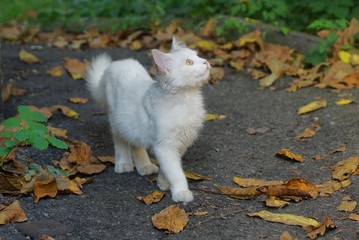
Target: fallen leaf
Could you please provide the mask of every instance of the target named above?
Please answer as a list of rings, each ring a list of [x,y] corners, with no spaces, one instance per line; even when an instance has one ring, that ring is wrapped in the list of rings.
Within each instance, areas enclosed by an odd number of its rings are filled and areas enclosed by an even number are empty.
[[[216,67],[212,67],[210,70],[210,83],[214,83],[215,84],[219,82],[225,75],[225,73],[223,69],[224,68]]]
[[[311,112],[322,108],[326,107],[327,103],[328,102],[324,99],[320,99],[322,100],[317,100],[310,103],[306,105],[299,108],[297,112],[298,116],[299,115]]]
[[[260,127],[248,127],[246,130],[247,133],[251,135],[264,134],[270,131],[271,129],[267,127],[262,127],[258,126]]]
[[[350,183],[350,181],[348,179],[341,182],[333,181],[329,181],[325,182],[321,185],[318,185],[319,193],[320,196],[330,196],[335,192],[342,188],[343,187],[345,187],[349,185],[348,182]]]
[[[36,56],[29,52],[23,49],[21,49],[19,53],[19,57],[21,61],[28,63],[39,63],[40,61]]]
[[[208,212],[206,211],[199,211],[192,213],[189,215],[198,216],[204,216],[208,214]]]
[[[92,163],[91,161],[92,155],[92,151],[89,145],[81,141],[73,141],[67,140],[67,142],[69,146],[70,154],[68,158],[70,162],[75,163],[82,165],[87,165]]]
[[[238,47],[242,47],[248,44],[249,43],[255,43],[260,47],[258,48],[263,49],[264,47],[264,42],[261,36],[261,32],[257,29],[257,30],[244,35],[237,40],[236,44]]]
[[[293,152],[288,149],[283,148],[281,149],[277,152],[275,154],[276,156],[287,159],[294,160],[300,162],[304,162],[304,160],[302,156],[298,154],[293,153]]]
[[[22,208],[21,209],[20,202],[17,200],[16,200],[11,203],[11,204],[7,206],[3,205],[0,205],[0,225],[6,224],[12,222],[23,222],[27,220],[27,217],[25,213]]]
[[[3,87],[2,86],[1,93],[2,101],[6,102],[11,96],[20,96],[26,94],[28,91],[24,89],[16,88],[15,84],[15,80],[11,79],[10,79],[7,85]]]
[[[223,186],[217,185],[215,184],[214,186],[218,188],[223,194],[228,195],[231,197],[239,199],[252,199],[257,197],[262,194],[261,192],[257,190],[257,187],[240,188],[236,187]]]
[[[226,118],[226,115],[213,114],[207,113],[205,116],[206,121],[220,120]]]
[[[57,65],[52,68],[47,70],[47,73],[52,76],[54,77],[58,77],[62,76],[63,72],[62,67],[59,65]]]
[[[86,70],[90,64],[89,62],[85,61],[86,62],[81,62],[81,61],[77,59],[65,58],[64,61],[64,66],[66,69],[70,74],[72,78],[76,80],[81,79],[85,79],[86,74]]]
[[[289,205],[289,202],[279,199],[275,197],[268,197],[265,201],[266,206],[268,207],[277,208],[281,208],[287,205]]]
[[[185,211],[180,207],[177,205],[171,205],[152,217],[152,222],[154,226],[158,229],[164,229],[170,231],[168,232],[178,233],[182,231],[187,224],[189,220],[187,215]]]
[[[55,177],[58,191],[64,192],[67,193],[73,193],[78,195],[82,194],[82,192],[79,186],[76,181],[70,180],[69,178],[59,175]]]
[[[350,213],[349,215],[349,219],[355,221],[359,221],[359,214],[354,213]]]
[[[188,180],[198,181],[202,181],[204,180],[208,181],[212,180],[210,178],[199,174],[191,171],[185,171],[185,175]]]
[[[293,239],[288,231],[284,231],[281,235],[279,240],[293,240]]]
[[[327,230],[327,229],[331,229],[336,228],[336,226],[332,220],[326,215],[325,216],[323,222],[318,226],[309,226],[305,227],[305,230],[308,232],[307,237],[309,237],[311,239],[315,239],[319,236],[317,235],[323,236]]]
[[[216,22],[214,17],[209,18],[208,20],[202,29],[201,34],[206,37],[208,37],[216,30],[217,26]]]
[[[50,236],[46,235],[42,235],[40,238],[40,240],[56,240]]]
[[[320,224],[315,219],[297,215],[289,214],[272,213],[268,211],[263,210],[261,211],[247,214],[251,217],[259,217],[267,221],[274,222],[282,223],[288,225],[293,225],[302,226],[303,228],[309,226],[318,227]]]
[[[166,194],[160,191],[155,191],[145,196],[141,196],[135,197],[139,200],[143,202],[147,205],[151,205],[150,204],[159,202],[163,197]]]
[[[55,105],[49,108],[53,111],[58,110],[59,110],[63,113],[62,114],[70,118],[78,118],[79,116],[79,114],[75,111],[69,107],[68,107],[64,105]]]
[[[258,191],[259,191],[267,195],[267,196],[284,197],[304,197],[313,198],[315,199],[318,195],[319,191],[318,187],[307,180],[303,178],[298,178],[300,179],[292,179],[287,182],[288,183],[277,185],[272,185],[260,187],[259,186]]]
[[[296,135],[296,139],[302,140],[308,138],[312,138],[316,133],[316,131],[311,129],[312,128],[306,128],[304,131],[297,136]]]
[[[342,202],[341,203],[337,208],[337,210],[342,211],[349,212],[353,212],[355,209],[357,205],[357,202],[350,199],[350,198],[348,199],[344,197]]]
[[[87,165],[83,165],[76,167],[77,171],[83,174],[87,174],[89,175],[99,173],[105,170],[106,169],[106,165],[102,164],[85,164]]]
[[[264,181],[256,179],[250,178],[240,178],[235,176],[234,178],[233,176],[233,181],[237,184],[242,187],[254,187],[252,186],[259,187],[273,185],[284,184],[284,182],[282,181]]]
[[[88,102],[88,99],[86,98],[74,97],[70,97],[72,98],[68,98],[69,101],[73,103],[79,104],[83,104]]]
[[[53,198],[56,196],[58,191],[56,181],[54,177],[46,173],[43,173],[38,176],[37,176],[33,186],[34,188],[34,198],[35,202],[38,202],[41,198],[48,197],[46,196]]]
[[[337,163],[333,168],[332,178],[337,180],[342,181],[349,178],[351,174],[355,172],[359,165],[359,157],[355,156],[354,156],[344,160],[343,160]]]
[[[51,118],[53,114],[51,109],[46,107],[40,108],[39,108],[35,106],[29,106],[30,110],[35,111],[37,111],[41,113],[48,119],[50,119]]]
[[[107,162],[115,164],[115,160],[114,156],[97,156],[97,157],[101,162],[105,163]]]
[[[344,99],[340,99],[337,101],[335,101],[335,104],[339,106],[344,105],[346,105],[354,102],[354,100],[352,99],[342,98]]]
[[[48,129],[50,135],[62,138],[68,138],[67,133],[68,135],[68,130],[66,129],[59,128],[53,127],[48,125],[48,126],[45,127]]]

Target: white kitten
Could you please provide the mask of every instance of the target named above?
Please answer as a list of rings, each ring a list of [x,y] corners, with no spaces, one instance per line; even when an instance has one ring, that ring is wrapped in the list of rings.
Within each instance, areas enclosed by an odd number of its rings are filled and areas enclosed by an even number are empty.
[[[158,178],[158,186],[163,190],[171,189],[173,200],[177,202],[188,202],[193,200],[193,193],[188,189],[188,184],[181,165],[181,158],[189,146],[193,144],[203,123],[205,112],[201,90],[201,86],[208,80],[210,65],[205,59],[198,57],[196,52],[188,48],[182,43],[173,38],[171,53],[164,53],[158,50],[152,50],[152,54],[158,70],[158,75],[155,82],[149,75],[143,66],[137,60],[129,59],[112,62],[109,56],[104,54],[93,59],[92,64],[88,71],[87,79],[88,87],[95,99],[106,106],[112,131],[115,151],[115,171],[119,173],[133,171],[135,166],[140,175],[153,174],[159,171],[158,167],[150,162],[146,149],[152,147],[161,168]]]

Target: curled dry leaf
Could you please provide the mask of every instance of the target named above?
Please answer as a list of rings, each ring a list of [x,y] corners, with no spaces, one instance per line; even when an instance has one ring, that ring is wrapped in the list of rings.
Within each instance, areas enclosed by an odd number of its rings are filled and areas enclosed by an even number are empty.
[[[68,130],[66,129],[58,128],[50,126],[46,126],[46,127],[48,130],[50,135],[62,138],[68,138],[67,133],[68,135]]]
[[[267,196],[282,197],[304,197],[313,198],[315,199],[318,195],[319,192],[318,187],[307,180],[303,178],[298,178],[300,179],[292,179],[287,182],[288,183],[277,185],[273,185],[261,187],[258,188],[259,191],[267,195]]]
[[[337,208],[337,210],[342,211],[349,212],[353,212],[355,209],[357,205],[357,202],[347,197],[344,197],[341,203]]]
[[[137,196],[136,198],[141,201],[145,203],[146,205],[150,205],[150,204],[159,202],[163,197],[166,194],[163,192],[159,191],[155,191],[145,196]]]
[[[207,113],[205,116],[206,121],[210,121],[219,120],[226,118],[226,115],[222,115],[216,114]]]
[[[101,162],[105,163],[107,162],[115,164],[115,160],[114,156],[97,156],[97,157]]]
[[[65,115],[66,117],[73,118],[78,118],[79,116],[79,114],[75,111],[69,107],[68,107],[64,105],[55,105],[51,107],[50,108],[51,111],[60,110],[64,116]]]
[[[323,99],[319,100],[317,100],[310,103],[306,105],[299,108],[297,112],[298,116],[299,115],[315,111],[316,110],[326,107],[327,103],[327,100]]]
[[[250,187],[254,186],[259,187],[273,185],[284,184],[284,182],[282,181],[264,181],[256,179],[250,178],[240,178],[235,176],[234,178],[233,176],[233,181],[237,184],[242,187]]]
[[[293,153],[293,152],[288,149],[283,148],[281,149],[277,152],[276,153],[275,155],[282,158],[293,160],[300,162],[304,162],[304,160],[302,156],[298,154]]]
[[[65,58],[64,61],[64,66],[69,73],[73,79],[77,80],[80,79],[84,79],[86,75],[86,69],[89,67],[90,63],[86,61],[84,62],[79,61],[81,60],[69,58]]]
[[[72,98],[68,98],[68,102],[69,101],[73,103],[79,104],[83,104],[88,102],[88,99],[87,98],[75,97],[70,97]]]
[[[56,181],[54,177],[53,176],[46,173],[42,173],[41,175],[37,176],[33,186],[34,190],[34,198],[35,202],[37,202],[42,198],[47,196],[53,198],[56,196],[58,191]]]
[[[332,178],[337,180],[342,181],[349,178],[357,169],[359,166],[359,157],[355,156],[354,156],[344,160],[343,160],[337,163],[333,168]]]
[[[212,180],[210,178],[199,174],[191,171],[185,171],[185,175],[188,180],[197,181],[204,181],[204,180],[208,181]]]
[[[259,217],[267,221],[274,222],[282,223],[288,225],[293,225],[302,226],[303,228],[309,226],[318,227],[320,224],[315,219],[291,214],[286,214],[272,213],[268,211],[263,210],[261,211],[247,214],[251,217]]]
[[[47,73],[52,76],[54,77],[58,77],[62,76],[63,72],[62,67],[59,65],[57,65],[52,68],[47,70]]]
[[[83,174],[87,174],[89,175],[99,173],[105,170],[106,169],[106,165],[102,164],[92,163],[94,164],[88,164],[79,166],[76,168],[78,172],[82,173]]]
[[[70,154],[68,158],[70,162],[82,165],[87,165],[92,163],[91,159],[92,157],[92,151],[89,145],[84,142],[80,141],[73,141],[67,140],[68,145],[69,143]]]
[[[335,100],[335,104],[339,106],[344,105],[350,104],[355,102],[354,101],[353,99],[341,98],[343,99],[340,99],[336,101]]]
[[[18,88],[16,88],[15,84],[15,80],[11,79],[10,79],[8,84],[6,86],[2,87],[1,92],[1,96],[3,101],[5,102],[12,96],[19,96],[23,95],[27,93],[27,90]]]
[[[36,56],[29,52],[23,49],[21,49],[19,53],[19,57],[21,61],[28,63],[39,63],[40,61]]]
[[[22,208],[21,209],[20,202],[17,200],[15,200],[9,205],[8,206],[0,204],[0,225],[6,224],[12,222],[23,222],[27,220],[27,217],[25,213]]]
[[[296,139],[301,140],[307,139],[308,138],[312,138],[316,133],[316,131],[311,129],[312,128],[306,128],[304,131],[297,136],[296,135]]]
[[[223,186],[217,185],[215,184],[214,186],[218,188],[222,193],[229,196],[233,198],[242,199],[252,199],[257,197],[262,194],[261,192],[257,190],[257,187],[240,188],[236,187]]]
[[[265,201],[265,203],[267,207],[278,208],[283,208],[285,206],[289,205],[289,202],[279,199],[275,197],[268,197]]]
[[[309,226],[305,227],[305,230],[308,232],[307,237],[309,237],[311,239],[316,239],[319,235],[322,236],[324,235],[327,230],[328,229],[332,229],[336,228],[336,226],[332,220],[326,215],[325,216],[323,222],[318,226]]]
[[[180,207],[177,205],[171,205],[152,217],[152,222],[154,226],[158,229],[164,229],[170,231],[168,232],[178,233],[182,231],[187,224],[189,220],[187,215],[185,211]]]

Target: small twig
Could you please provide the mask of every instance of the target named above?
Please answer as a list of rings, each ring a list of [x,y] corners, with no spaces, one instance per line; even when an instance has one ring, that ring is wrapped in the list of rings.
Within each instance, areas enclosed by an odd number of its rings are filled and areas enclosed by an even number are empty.
[[[201,221],[195,224],[191,227],[192,229],[197,227],[208,221],[218,219],[224,219],[229,216],[232,216],[245,211],[249,211],[251,209],[249,208],[245,208],[247,209],[243,209],[227,213],[223,214],[221,214],[218,216],[213,216],[203,220],[204,221]]]

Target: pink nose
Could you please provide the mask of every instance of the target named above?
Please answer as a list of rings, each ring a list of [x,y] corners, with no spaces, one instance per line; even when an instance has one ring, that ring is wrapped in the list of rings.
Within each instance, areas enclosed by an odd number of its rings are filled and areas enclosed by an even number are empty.
[[[204,59],[203,64],[207,65],[207,69],[211,68],[210,67],[210,65],[206,59],[205,61]]]

